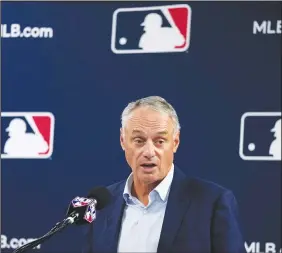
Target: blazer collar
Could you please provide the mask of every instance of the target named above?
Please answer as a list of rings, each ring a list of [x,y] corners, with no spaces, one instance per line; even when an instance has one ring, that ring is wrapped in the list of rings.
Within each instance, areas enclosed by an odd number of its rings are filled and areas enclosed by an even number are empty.
[[[190,201],[189,193],[187,190],[187,185],[188,187],[186,176],[181,170],[174,166],[174,173],[170,191],[162,228],[159,242],[158,247],[158,253],[168,252],[171,248],[178,229],[180,226],[185,213],[188,208]],[[108,206],[107,211],[108,215],[106,226],[106,232],[105,236],[107,237],[107,246],[108,252],[115,252],[117,251],[119,236],[125,203],[123,196],[123,192],[126,184],[126,180],[125,180],[119,184],[119,185],[113,193],[114,197],[114,201]]]
[[[160,197],[160,199],[164,202],[166,202],[168,198],[170,189],[174,174],[174,164],[172,164],[172,166],[168,174],[167,175],[153,191],[157,192],[157,193]],[[126,182],[123,193],[123,196],[125,200],[128,204],[129,201],[129,198],[132,198],[131,189],[133,181],[133,174],[131,173],[127,179]]]
[[[190,203],[191,197],[190,193],[188,189],[189,184],[186,176],[180,169],[176,167],[175,170],[174,177],[172,183],[165,214],[163,223],[157,252],[160,253],[167,252],[171,252],[174,239],[181,224],[185,214],[187,211]]]

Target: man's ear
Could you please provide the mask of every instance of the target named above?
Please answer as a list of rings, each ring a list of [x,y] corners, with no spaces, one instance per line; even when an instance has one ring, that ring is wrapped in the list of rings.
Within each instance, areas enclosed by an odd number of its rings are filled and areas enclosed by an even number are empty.
[[[124,129],[120,128],[120,144],[123,150],[125,150],[124,143],[124,137],[123,130]]]
[[[180,132],[177,132],[174,138],[174,143],[173,152],[176,153],[180,143]]]

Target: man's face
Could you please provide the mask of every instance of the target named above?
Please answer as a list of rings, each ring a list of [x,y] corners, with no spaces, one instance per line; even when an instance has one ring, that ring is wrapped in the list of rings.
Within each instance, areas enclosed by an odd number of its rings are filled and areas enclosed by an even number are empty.
[[[277,131],[275,131],[274,136],[275,138],[280,139],[281,139],[281,129],[277,129]]]
[[[160,181],[166,176],[172,165],[174,154],[177,150],[179,143],[179,132],[174,137],[174,127],[172,119],[167,115],[145,107],[141,107],[132,112],[131,116],[127,122],[124,131],[125,135],[123,137],[122,130],[120,137],[121,145],[125,153],[126,159],[134,174],[134,179],[146,184],[151,184],[155,182]]]

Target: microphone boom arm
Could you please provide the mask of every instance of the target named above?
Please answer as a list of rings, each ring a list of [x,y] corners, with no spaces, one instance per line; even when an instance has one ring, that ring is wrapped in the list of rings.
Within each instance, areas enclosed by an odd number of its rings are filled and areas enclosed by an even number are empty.
[[[61,222],[57,223],[50,231],[41,237],[35,240],[20,247],[16,249],[13,253],[21,253],[34,248],[43,242],[50,238],[56,233],[62,230],[68,226],[69,225],[73,223],[78,216],[78,214],[75,214],[74,217],[69,217],[65,219]]]
[[[84,224],[91,223],[96,219],[96,210],[100,210],[110,203],[112,195],[109,190],[105,187],[97,187],[92,189],[89,194],[87,198],[83,197],[77,197],[73,199],[68,209],[67,213],[68,217],[62,221],[57,223],[50,231],[41,237],[18,248],[11,253],[21,253],[34,248],[53,236],[56,233],[62,230],[71,224],[76,223],[76,225],[80,225]]]

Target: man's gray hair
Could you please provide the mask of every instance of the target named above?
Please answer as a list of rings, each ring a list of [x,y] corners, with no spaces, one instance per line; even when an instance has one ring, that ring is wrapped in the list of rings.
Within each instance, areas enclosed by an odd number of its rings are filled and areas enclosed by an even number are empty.
[[[128,119],[133,111],[138,108],[143,107],[148,107],[159,112],[164,113],[165,113],[170,116],[174,123],[174,134],[176,134],[179,130],[180,132],[180,125],[179,120],[176,112],[172,105],[169,103],[163,98],[159,96],[151,96],[143,98],[142,98],[135,101],[129,103],[125,109],[123,111],[121,117],[121,122],[122,128],[123,130],[125,126]]]

